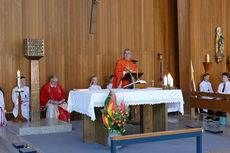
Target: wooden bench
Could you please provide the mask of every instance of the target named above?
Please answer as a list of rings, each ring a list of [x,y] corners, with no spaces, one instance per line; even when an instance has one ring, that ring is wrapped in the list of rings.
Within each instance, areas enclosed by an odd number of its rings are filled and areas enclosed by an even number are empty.
[[[116,146],[132,144],[149,142],[160,141],[175,139],[185,138],[192,137],[196,137],[196,147],[197,153],[202,153],[202,133],[203,129],[201,128],[190,128],[192,129],[188,129],[176,130],[170,131],[156,132],[141,134],[129,135],[125,136],[111,137],[111,153],[116,153]]]
[[[207,109],[217,111],[226,112],[226,115],[227,125],[230,125],[230,95],[228,94],[209,93],[199,92],[192,92],[191,95],[190,99],[191,113],[191,118],[192,120],[196,119],[195,108]],[[204,97],[211,97],[215,98],[224,99],[226,100],[211,99],[208,99]]]

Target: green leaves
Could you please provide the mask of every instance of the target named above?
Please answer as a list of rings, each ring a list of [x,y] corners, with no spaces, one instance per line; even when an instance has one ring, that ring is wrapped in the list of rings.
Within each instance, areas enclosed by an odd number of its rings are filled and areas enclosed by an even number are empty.
[[[101,110],[102,114],[107,115],[108,113],[108,111],[104,109],[100,109],[100,112]]]
[[[111,99],[111,94],[112,94],[110,90],[108,97],[107,95],[107,97],[105,101],[105,107],[107,107]]]

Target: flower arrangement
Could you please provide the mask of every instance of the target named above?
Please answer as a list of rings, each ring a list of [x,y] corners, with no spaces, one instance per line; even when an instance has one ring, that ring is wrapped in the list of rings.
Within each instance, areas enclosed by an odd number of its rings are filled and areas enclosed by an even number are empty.
[[[121,103],[120,108],[117,106],[116,100],[116,96],[113,90],[110,90],[110,92],[108,96],[105,101],[105,104],[104,109],[101,109],[103,122],[104,124],[104,128],[109,130],[111,132],[116,132],[122,134],[126,133],[125,132],[125,128],[127,120],[129,116],[129,108],[126,107],[125,108],[123,100]]]

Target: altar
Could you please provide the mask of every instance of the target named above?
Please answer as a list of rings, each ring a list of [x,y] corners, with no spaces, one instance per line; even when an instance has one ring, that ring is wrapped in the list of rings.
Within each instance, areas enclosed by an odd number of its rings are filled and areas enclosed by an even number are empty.
[[[156,131],[162,131],[167,130],[168,126],[168,112],[174,111],[178,111],[182,114],[184,114],[183,104],[184,104],[182,93],[180,89],[170,90],[163,90],[160,88],[149,88],[145,89],[114,89],[117,99],[118,106],[123,99],[126,106],[133,105],[140,105],[141,110],[140,112],[141,116],[140,121],[140,132],[144,133]],[[84,124],[84,142],[97,142],[104,145],[107,145],[107,141],[108,131],[103,128],[102,115],[100,111],[104,106],[105,100],[109,93],[109,89],[103,89],[101,90],[70,90],[68,98],[68,111],[70,112],[75,111],[79,113],[84,114],[83,120]],[[168,105],[170,106],[168,109]]]

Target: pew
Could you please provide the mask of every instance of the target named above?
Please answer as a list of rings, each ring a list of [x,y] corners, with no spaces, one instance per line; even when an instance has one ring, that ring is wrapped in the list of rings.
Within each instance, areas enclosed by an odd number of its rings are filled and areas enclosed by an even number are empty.
[[[202,153],[202,135],[203,129],[201,128],[192,128],[190,129],[185,129],[168,131],[156,132],[141,134],[128,135],[124,136],[111,137],[111,153],[116,153],[116,146],[126,145],[131,144],[141,143],[150,142],[160,141],[176,139],[192,137],[196,137],[196,147],[197,153]]]
[[[195,110],[195,108],[207,109],[217,111],[226,112],[226,116],[227,124],[226,124],[227,126],[230,125],[230,95],[228,94],[209,93],[199,92],[191,92],[190,102],[191,112],[191,118],[193,121],[196,117]],[[216,98],[223,99],[225,100],[211,99],[206,99],[203,97],[211,97]]]

